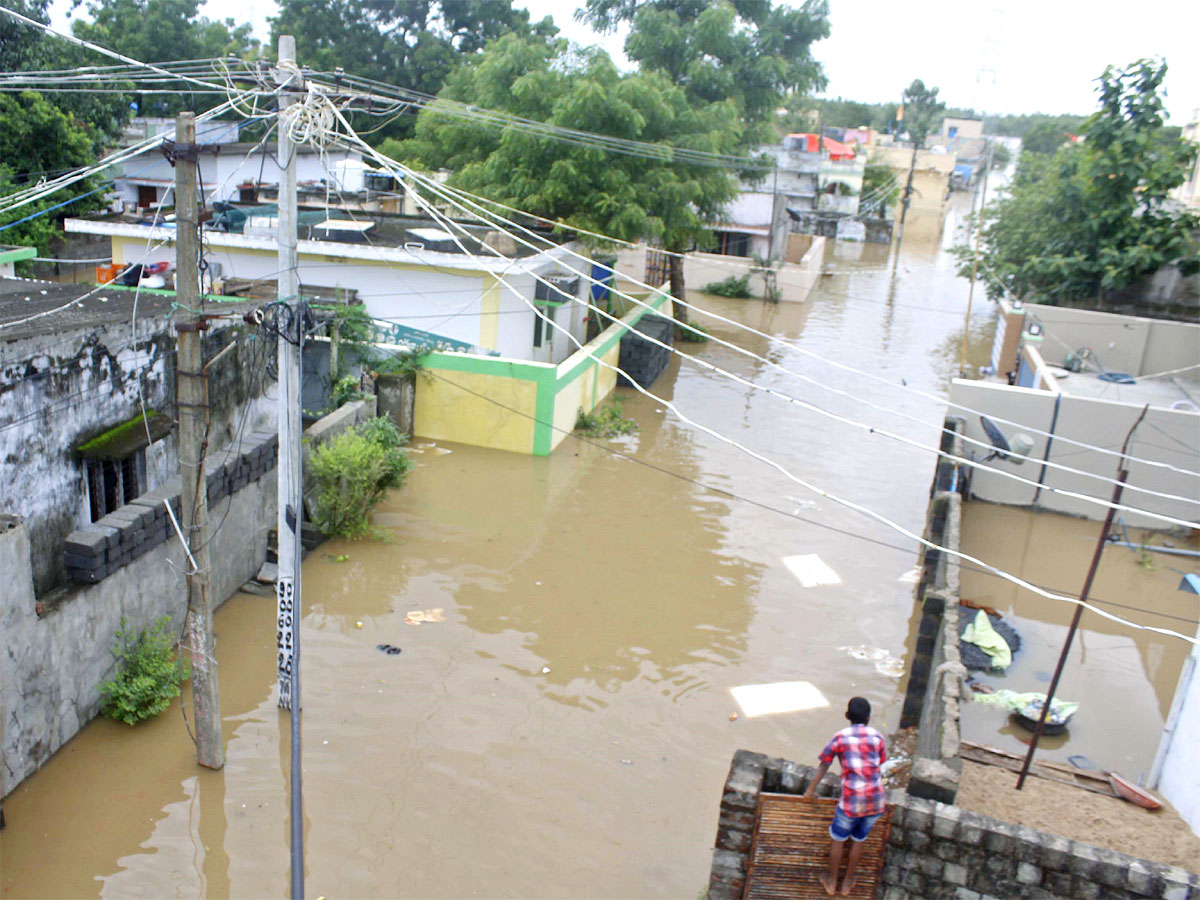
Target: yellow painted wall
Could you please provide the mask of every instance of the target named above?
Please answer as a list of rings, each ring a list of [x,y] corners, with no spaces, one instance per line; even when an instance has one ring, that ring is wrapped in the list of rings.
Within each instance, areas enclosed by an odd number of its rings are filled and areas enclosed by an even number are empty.
[[[574,429],[579,410],[590,412],[607,398],[616,385],[616,372],[594,362],[573,381],[565,384],[555,398],[554,409],[554,427],[551,439],[552,448],[557,446]],[[621,348],[618,342],[599,357],[614,368],[617,364]]]
[[[481,296],[481,313],[479,321],[479,335],[478,342],[481,347],[494,350],[499,350],[499,340],[498,336],[499,326],[500,295],[501,285],[499,279],[492,277],[484,277],[483,282],[483,290]]]
[[[532,453],[537,401],[537,384],[533,381],[485,374],[447,370],[433,370],[429,377],[417,376],[416,387],[414,433],[422,438],[451,441],[527,454]],[[515,414],[505,407],[519,410],[521,414]]]

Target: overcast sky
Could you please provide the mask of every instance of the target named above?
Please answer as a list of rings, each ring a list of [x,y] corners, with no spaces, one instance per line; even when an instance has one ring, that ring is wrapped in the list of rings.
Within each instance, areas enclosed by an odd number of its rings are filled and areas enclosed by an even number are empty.
[[[950,105],[1004,113],[1037,112],[1087,114],[1095,109],[1094,81],[1108,64],[1123,65],[1142,57],[1164,57],[1169,64],[1166,101],[1172,124],[1184,124],[1200,101],[1200,4],[1191,0],[1170,0],[1143,6],[1109,0],[1007,0],[950,3],[919,0],[831,0],[831,37],[814,47],[830,81],[825,95],[871,102],[898,100],[901,91],[916,77],[940,89],[940,97]],[[621,36],[599,36],[573,20],[574,0],[517,0],[516,5],[528,8],[535,20],[550,14],[567,38],[583,43],[600,43],[622,63]],[[275,10],[274,0],[208,0],[204,13],[210,17],[253,21],[260,37],[266,37],[266,20]],[[64,25],[71,0],[55,0],[55,23]]]

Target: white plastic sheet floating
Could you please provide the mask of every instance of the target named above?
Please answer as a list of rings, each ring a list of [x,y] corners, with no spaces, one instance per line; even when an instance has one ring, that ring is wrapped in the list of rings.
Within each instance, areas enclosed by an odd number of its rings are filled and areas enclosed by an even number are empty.
[[[829,702],[821,692],[812,683],[801,681],[738,686],[730,689],[732,695],[746,717],[753,717],[777,713],[794,712],[829,707]]]
[[[817,554],[808,554],[796,556],[784,557],[783,562],[788,569],[795,575],[804,587],[808,588],[822,585],[839,584],[841,580],[837,573],[821,560]]]
[[[921,566],[916,566],[899,577],[898,582],[908,584],[916,584],[920,582],[922,576],[923,570]]]

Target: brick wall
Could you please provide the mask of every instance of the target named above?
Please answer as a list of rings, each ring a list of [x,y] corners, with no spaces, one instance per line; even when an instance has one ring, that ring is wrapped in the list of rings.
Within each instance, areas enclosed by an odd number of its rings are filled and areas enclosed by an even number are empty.
[[[1200,896],[1200,876],[1182,869],[1134,857],[1005,822],[942,803],[893,791],[888,795],[894,811],[881,882],[881,896],[887,900],[987,900],[991,898],[1066,898],[1070,900],[1138,900],[1155,897],[1164,900],[1197,900]],[[723,793],[707,897],[711,900],[735,900],[742,896],[759,793],[764,792],[802,793],[815,773],[812,768],[739,749],[734,756]],[[817,796],[837,796],[838,777],[827,776],[818,789]]]

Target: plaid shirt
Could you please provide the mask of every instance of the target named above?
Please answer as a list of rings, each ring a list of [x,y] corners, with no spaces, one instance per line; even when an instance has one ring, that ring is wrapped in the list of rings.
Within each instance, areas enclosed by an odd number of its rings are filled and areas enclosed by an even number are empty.
[[[847,816],[855,818],[883,813],[886,805],[886,793],[880,781],[880,767],[887,759],[885,742],[882,734],[875,729],[864,725],[852,725],[835,734],[820,755],[820,762],[828,767],[837,756],[842,766],[842,794],[838,805]]]

